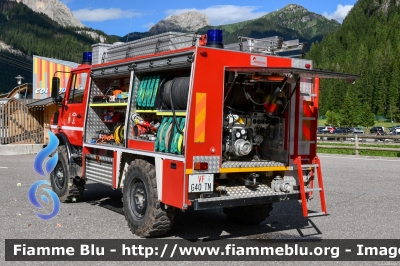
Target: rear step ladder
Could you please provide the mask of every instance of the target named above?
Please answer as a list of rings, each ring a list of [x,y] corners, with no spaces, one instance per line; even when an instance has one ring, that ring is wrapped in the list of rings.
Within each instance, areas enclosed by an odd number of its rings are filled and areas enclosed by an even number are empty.
[[[327,214],[325,197],[324,188],[320,163],[320,159],[317,157],[313,158],[312,164],[302,164],[301,155],[294,160],[294,162],[297,166],[298,172],[298,177],[300,188],[300,192],[302,204],[303,217],[308,217],[325,215]],[[319,191],[320,194],[321,212],[313,213],[309,213],[307,202],[306,192],[311,199],[314,191]],[[305,188],[304,181],[304,171],[311,170],[309,184],[309,188]],[[319,187],[314,188],[314,182],[315,172],[317,172],[318,184]]]

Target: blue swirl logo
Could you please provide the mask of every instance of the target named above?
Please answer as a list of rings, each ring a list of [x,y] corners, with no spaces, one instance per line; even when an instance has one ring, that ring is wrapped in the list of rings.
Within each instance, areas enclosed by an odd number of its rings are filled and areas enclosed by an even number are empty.
[[[47,160],[45,167],[46,173],[43,169],[43,165],[46,158],[52,154],[57,149],[59,142],[58,138],[49,130],[48,131],[50,141],[46,148],[40,151],[35,158],[34,163],[34,169],[39,175],[44,176],[51,173],[54,169],[57,164],[58,160],[58,152],[55,153],[51,158]],[[60,202],[58,197],[56,193],[51,190],[47,188],[42,188],[50,197],[54,206],[52,212],[48,214],[45,214],[34,211],[37,216],[43,220],[49,220],[53,218],[58,214],[60,207]],[[33,184],[30,188],[28,192],[28,197],[32,205],[39,209],[44,209],[44,207],[38,200],[36,196],[39,186],[43,184],[50,185],[49,181],[43,180],[39,180]],[[41,194],[40,199],[46,204],[50,203],[48,196]]]
[[[53,211],[49,214],[44,214],[34,211],[37,216],[43,220],[49,220],[56,216],[58,213],[60,209],[60,202],[58,197],[56,193],[51,190],[47,188],[42,188],[51,198],[54,205],[53,207]],[[40,180],[36,182],[30,187],[30,188],[28,192],[28,197],[30,201],[33,205],[39,209],[45,209],[42,205],[38,200],[36,196],[36,192],[37,192],[39,186],[43,184],[50,185],[49,181],[44,180]],[[42,194],[40,197],[43,202],[47,204],[49,204],[49,198]]]
[[[46,174],[44,171],[42,166],[46,158],[58,148],[59,142],[58,138],[49,130],[48,129],[49,139],[50,137],[49,143],[46,148],[45,148],[39,152],[35,158],[34,163],[34,169],[38,174],[42,176],[46,176]],[[57,163],[58,159],[58,153],[56,152],[53,157],[50,158],[47,162],[45,167],[46,169],[47,174],[49,174],[55,167]]]

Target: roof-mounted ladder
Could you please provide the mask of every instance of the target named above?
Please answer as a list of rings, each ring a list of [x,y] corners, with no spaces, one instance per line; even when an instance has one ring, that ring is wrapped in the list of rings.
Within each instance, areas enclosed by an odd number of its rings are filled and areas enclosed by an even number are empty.
[[[279,53],[300,50],[302,55],[304,55],[307,44],[306,42],[300,43],[298,39],[284,41],[282,37],[276,36],[265,38],[259,39],[247,37],[239,36],[239,42],[231,44],[225,45],[225,49],[244,51],[255,53],[261,53],[274,55]]]
[[[180,49],[198,45],[200,36],[195,33],[165,32],[167,33],[159,34],[128,42],[125,43],[119,42],[112,45],[108,44],[98,44],[92,45],[93,59],[93,64],[105,63],[144,55],[155,54],[162,52]]]

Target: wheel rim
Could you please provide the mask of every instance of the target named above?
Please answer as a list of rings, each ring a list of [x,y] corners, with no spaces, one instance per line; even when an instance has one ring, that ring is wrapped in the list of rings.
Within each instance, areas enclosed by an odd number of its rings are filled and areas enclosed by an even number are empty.
[[[133,214],[137,217],[135,218],[141,219],[143,218],[146,212],[147,206],[147,201],[148,203],[147,197],[146,188],[144,184],[141,180],[135,180],[131,183],[130,196],[130,204]]]
[[[58,163],[55,168],[53,174],[53,179],[55,184],[58,189],[62,189],[64,187],[65,181],[64,169],[62,163],[58,162]]]

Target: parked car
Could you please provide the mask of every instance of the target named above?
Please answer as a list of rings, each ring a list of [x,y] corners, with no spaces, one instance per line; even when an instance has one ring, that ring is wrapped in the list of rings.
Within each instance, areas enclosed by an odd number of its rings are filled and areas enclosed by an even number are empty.
[[[384,134],[385,134],[384,127],[381,127],[375,126],[370,129],[370,133],[377,134],[377,133]]]
[[[327,133],[327,131],[325,131],[325,127],[319,126],[317,130],[317,134],[320,134]]]
[[[341,133],[350,133],[351,131],[351,129],[347,127],[338,127],[340,128],[336,128],[342,131]]]
[[[332,130],[336,129],[332,126],[319,126],[317,132],[320,133],[330,133],[334,131]]]
[[[335,129],[331,132],[329,133],[334,134],[341,134],[346,133],[344,129],[340,128],[337,128]]]
[[[363,129],[359,128],[350,128],[350,132],[349,134],[359,135],[363,135],[364,133]],[[349,138],[346,140],[355,141],[355,138]],[[361,139],[361,141],[365,141],[365,139]]]
[[[400,126],[394,126],[389,129],[391,135],[392,134],[393,136],[394,132],[400,132]]]
[[[335,129],[331,132],[329,132],[330,135],[334,135],[332,136],[327,137],[327,140],[333,140],[338,139],[336,140],[341,140],[344,138],[339,138],[339,136],[347,133],[345,129],[341,128],[337,128]]]
[[[364,131],[360,128],[351,128],[351,132],[349,133],[354,134],[364,134]]]

